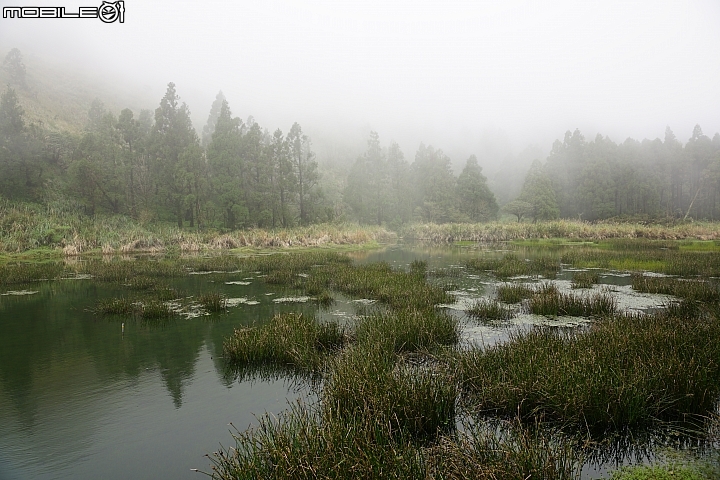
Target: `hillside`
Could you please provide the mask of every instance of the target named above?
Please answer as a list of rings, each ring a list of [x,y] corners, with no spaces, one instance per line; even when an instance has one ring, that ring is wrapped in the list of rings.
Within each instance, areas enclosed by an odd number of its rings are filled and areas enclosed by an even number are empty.
[[[41,123],[50,131],[65,131],[79,135],[87,121],[87,113],[93,100],[98,97],[108,110],[117,115],[123,108],[129,108],[137,114],[141,109],[155,109],[158,99],[150,95],[149,89],[121,82],[110,83],[97,72],[78,70],[35,55],[30,52],[21,51],[27,74],[27,89],[15,88],[25,113],[27,123]],[[0,45],[0,64],[13,47],[12,45]],[[8,85],[9,76],[5,69],[0,68],[0,85]]]

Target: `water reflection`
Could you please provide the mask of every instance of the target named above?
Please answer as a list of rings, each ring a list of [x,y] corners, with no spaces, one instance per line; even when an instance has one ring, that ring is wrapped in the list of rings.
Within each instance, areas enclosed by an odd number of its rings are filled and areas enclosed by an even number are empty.
[[[282,379],[265,378],[260,382],[241,382],[226,376],[221,356],[223,339],[238,325],[264,322],[275,313],[298,309],[312,312],[314,305],[274,305],[262,284],[244,286],[226,285],[221,281],[229,275],[172,280],[176,287],[197,294],[218,287],[229,296],[236,294],[239,287],[260,300],[257,305],[240,305],[225,315],[154,322],[96,316],[92,309],[99,299],[127,295],[127,289],[87,280],[64,280],[31,284],[38,294],[19,297],[1,296],[0,304],[0,402],[0,478],[128,478],[192,478],[190,468],[206,467],[202,455],[217,448],[217,441],[230,439],[226,423],[232,421],[237,425],[254,423],[253,413],[284,410],[288,398],[313,396],[309,389]]]

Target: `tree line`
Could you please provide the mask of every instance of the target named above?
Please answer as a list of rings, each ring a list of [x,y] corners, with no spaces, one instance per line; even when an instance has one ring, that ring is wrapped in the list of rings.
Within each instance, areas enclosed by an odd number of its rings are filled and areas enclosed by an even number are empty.
[[[441,150],[421,143],[411,164],[397,143],[382,147],[378,132],[370,132],[366,149],[338,182],[343,203],[339,209],[324,193],[320,183],[321,174],[310,140],[297,122],[285,134],[278,128],[272,134],[249,117],[246,121],[234,116],[222,92],[218,93],[200,136],[193,127],[188,106],[182,102],[172,82],[154,112],[142,109],[137,116],[128,108],[115,117],[97,98],[89,108],[87,124],[80,135],[49,131],[40,124],[27,123],[16,90],[28,88],[20,52],[13,48],[3,63],[11,83],[0,96],[0,196],[25,201],[70,200],[90,216],[99,211],[127,215],[142,221],[157,219],[182,226],[232,229],[250,227],[286,227],[351,218],[362,223],[394,226],[413,221],[434,222],[481,222],[496,219],[501,211],[533,221],[563,217],[596,220],[619,217],[720,219],[720,134],[709,139],[697,125],[690,140],[683,146],[668,127],[663,140],[626,141],[619,145],[600,135],[588,143],[579,131],[565,133],[564,141],[556,140],[546,161],[534,160],[519,196],[501,209],[475,156],[469,157],[458,177],[453,174],[450,158]]]
[[[503,207],[507,212],[516,215],[519,221],[522,217],[534,219],[573,218],[591,221],[611,218],[680,219],[693,219],[720,220],[720,134],[716,133],[711,140],[697,124],[684,146],[667,126],[663,139],[637,141],[630,138],[619,145],[599,133],[593,141],[587,142],[579,130],[566,132],[563,142],[556,140],[545,162],[535,161],[528,172],[522,191],[518,198]]]
[[[21,54],[14,48],[3,63],[12,82],[0,97],[0,196],[25,201],[45,201],[55,198],[69,199],[89,215],[99,212],[128,215],[143,221],[154,219],[174,222],[179,226],[234,229],[248,227],[286,227],[334,220],[338,215],[365,223],[398,224],[417,219],[436,222],[490,220],[497,216],[498,206],[474,155],[458,178],[453,175],[449,158],[440,150],[421,145],[412,164],[408,164],[396,142],[383,149],[376,131],[370,134],[367,151],[357,159],[347,177],[340,180],[343,205],[338,209],[325,195],[319,183],[321,176],[310,139],[295,122],[285,135],[279,128],[271,133],[249,117],[246,121],[234,116],[222,92],[217,94],[201,136],[193,128],[188,105],[182,102],[172,82],[154,112],[143,110],[137,116],[128,108],[115,117],[98,98],[90,106],[85,127],[80,135],[47,131],[41,124],[27,124],[16,90],[27,88]]]

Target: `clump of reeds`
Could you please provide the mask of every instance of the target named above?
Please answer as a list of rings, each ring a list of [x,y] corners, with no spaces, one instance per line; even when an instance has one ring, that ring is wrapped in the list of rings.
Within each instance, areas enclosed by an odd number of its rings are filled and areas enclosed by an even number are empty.
[[[92,275],[94,279],[104,281],[126,284],[130,284],[141,277],[147,279],[145,281],[149,282],[153,279],[158,278],[167,278],[181,276],[187,274],[178,263],[164,260],[139,260],[113,260],[108,262],[100,260],[91,260],[78,265],[76,268],[77,273],[88,274]]]
[[[184,296],[185,294],[173,288],[166,287],[164,288],[157,288],[153,290],[152,295],[156,300],[165,302],[177,299]]]
[[[139,314],[140,317],[146,320],[157,320],[168,319],[176,315],[176,314],[168,304],[159,300],[151,300],[139,304],[140,309]]]
[[[429,270],[429,275],[433,277],[439,278],[448,277],[453,278],[460,277],[463,272],[462,268],[452,267],[447,268],[436,268],[430,271]]]
[[[148,320],[152,320],[167,319],[172,317],[176,314],[163,300],[153,299],[142,301],[122,297],[100,300],[97,304],[94,310],[98,313],[106,315],[118,315],[128,317],[133,317]]]
[[[465,310],[468,315],[480,320],[506,320],[511,319],[514,313],[512,307],[493,299],[483,298],[475,301],[472,306]]]
[[[302,372],[318,372],[328,354],[335,352],[345,344],[347,338],[342,328],[336,323],[318,322],[314,317],[295,313],[285,313],[274,316],[266,325],[238,328],[224,343],[223,348],[225,360],[236,369],[241,371],[271,365],[286,367]]]
[[[132,301],[126,298],[123,297],[119,298],[113,298],[100,300],[95,307],[95,311],[98,313],[108,315],[116,315],[131,316],[137,313],[138,309],[137,305]]]
[[[411,274],[417,275],[423,277],[425,277],[427,273],[427,262],[423,260],[413,260],[410,265],[409,269]]]
[[[395,353],[381,344],[362,343],[350,347],[332,361],[327,379],[322,394],[322,407],[324,411],[348,420],[361,416],[371,418],[378,423],[388,425],[393,433],[397,432],[415,438],[433,437],[455,426],[455,404],[458,391],[454,380],[448,371],[441,371],[439,366],[414,368],[406,365],[396,365]]]
[[[341,420],[333,411],[319,412],[304,405],[293,405],[290,410],[277,417],[268,414],[261,416],[257,427],[241,432],[234,432],[235,447],[227,451],[220,450],[209,457],[212,464],[212,477],[221,480],[254,479],[334,479],[365,478],[426,478],[422,451],[414,445],[411,438],[403,438],[402,434],[392,430],[389,424],[380,422],[370,415],[343,416]]]
[[[365,344],[384,345],[390,350],[398,353],[431,350],[441,345],[453,345],[458,342],[460,334],[460,328],[457,320],[446,313],[432,308],[409,308],[395,309],[388,312],[373,314],[360,319],[353,332],[355,340],[358,344]]]
[[[583,461],[582,456],[569,440],[557,433],[543,428],[537,424],[531,429],[516,418],[512,420],[499,420],[465,425],[464,429],[454,438],[444,438],[432,447],[428,459],[430,473],[429,478],[468,478],[492,480],[498,479],[521,480],[531,479],[576,480]]]
[[[317,294],[316,293],[315,299],[318,304],[322,307],[326,308],[332,305],[335,301],[334,296],[327,290],[323,290]]]
[[[540,429],[530,429],[516,421],[497,422],[491,425],[467,425],[462,433],[443,434],[432,444],[425,446],[405,432],[371,415],[369,410],[353,416],[343,415],[333,410],[294,404],[277,418],[269,413],[260,417],[258,426],[242,432],[232,432],[236,445],[226,451],[220,450],[209,456],[212,466],[212,478],[228,480],[265,478],[284,479],[316,479],[380,478],[472,478],[482,480],[526,480],[530,478],[561,480],[576,479],[582,459],[564,438]]]
[[[139,276],[133,278],[126,284],[130,289],[135,290],[147,290],[155,287],[157,284],[156,280],[145,276]]]
[[[594,316],[611,315],[617,310],[617,301],[609,292],[600,292],[590,295],[577,296],[569,293],[555,292],[548,293],[537,293],[532,296],[529,301],[529,308],[531,313],[540,315],[553,316]]]
[[[31,263],[23,262],[21,263],[14,263],[0,264],[0,285],[3,284],[7,285],[11,284],[26,283],[41,280],[49,280],[58,278],[65,273],[65,267],[60,263],[51,262],[39,263]]]
[[[217,312],[226,311],[227,307],[226,303],[227,299],[224,295],[216,292],[207,292],[198,296],[197,301],[206,311],[211,312]]]
[[[597,272],[584,271],[580,272],[577,272],[572,275],[571,285],[573,289],[588,288],[592,288],[593,285],[599,283],[599,275]]]
[[[587,331],[574,332],[540,329],[512,334],[509,341],[483,349],[474,349],[460,354],[458,360],[468,403],[481,410],[534,418],[539,415],[599,432],[650,424],[656,420],[678,420],[689,414],[706,414],[714,409],[720,389],[720,322],[713,316],[704,316],[694,319],[678,317],[666,311],[657,314],[612,316],[592,324]]]
[[[707,302],[711,302],[720,300],[720,291],[716,285],[704,280],[686,280],[675,278],[648,276],[641,274],[632,274],[632,288],[638,291],[648,293],[656,293],[672,295],[686,299]]]
[[[497,286],[496,293],[497,299],[506,303],[519,303],[524,299],[529,298],[534,294],[535,290],[529,285],[518,283],[507,283]]]
[[[503,278],[528,275],[540,275],[550,279],[555,277],[560,268],[560,264],[557,258],[548,256],[529,259],[523,259],[512,253],[504,255],[501,259],[479,257],[466,262],[466,267],[472,270],[483,271],[489,271],[493,273],[498,277]]]

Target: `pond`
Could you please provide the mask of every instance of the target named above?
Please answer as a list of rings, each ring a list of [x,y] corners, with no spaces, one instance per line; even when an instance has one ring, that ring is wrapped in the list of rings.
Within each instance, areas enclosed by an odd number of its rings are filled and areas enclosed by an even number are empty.
[[[285,379],[239,380],[228,374],[222,360],[222,342],[238,326],[264,322],[279,312],[299,311],[346,323],[366,306],[362,300],[338,295],[334,306],[320,310],[297,291],[264,283],[259,274],[206,273],[171,279],[172,286],[194,296],[213,290],[235,300],[227,313],[152,322],[101,316],[93,311],[99,300],[127,294],[123,287],[81,277],[0,287],[0,455],[0,479],[201,478],[192,469],[209,470],[210,464],[205,455],[233,442],[229,430],[235,427],[242,430],[257,422],[257,417],[265,412],[279,413],[297,399],[312,403],[315,394],[306,384]],[[465,260],[479,255],[500,256],[506,253],[502,247],[428,247],[396,244],[382,249],[349,253],[356,263],[387,262],[394,268],[407,269],[413,260],[427,260],[431,282],[451,283],[457,302],[445,307],[462,321],[464,344],[502,342],[511,331],[537,325],[572,327],[586,325],[588,319],[563,317],[556,319],[522,313],[509,321],[485,323],[472,321],[463,310],[477,298],[493,296],[497,282],[492,276],[463,269]],[[611,288],[621,309],[644,311],[660,308],[672,298],[667,295],[634,293],[628,274],[600,269],[599,282],[593,289]],[[569,290],[573,271],[566,265],[554,280],[561,291]],[[586,465],[584,478],[596,478],[606,470],[603,466]],[[520,256],[540,255],[538,251],[527,249]],[[537,282],[532,277],[518,281]]]

